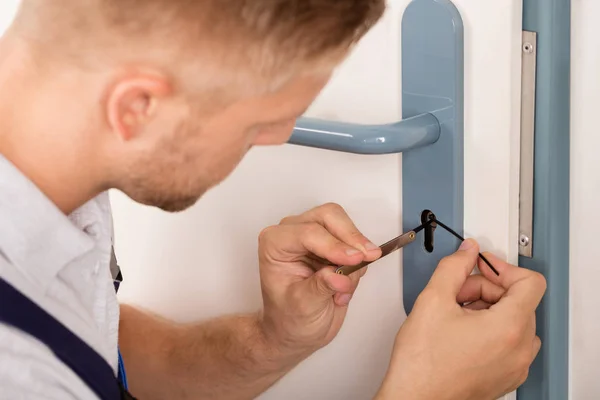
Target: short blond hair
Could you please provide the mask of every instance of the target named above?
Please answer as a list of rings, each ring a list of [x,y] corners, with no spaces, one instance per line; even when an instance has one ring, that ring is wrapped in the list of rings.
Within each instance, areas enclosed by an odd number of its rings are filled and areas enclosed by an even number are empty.
[[[213,74],[219,74],[224,85],[247,84],[249,79],[259,83],[281,81],[308,68],[316,68],[317,64],[347,53],[381,17],[385,9],[385,0],[22,0],[21,9],[16,20],[35,38],[55,53],[61,53],[82,59],[86,54],[95,53],[94,61],[118,60],[126,63],[151,62],[167,68],[187,68],[187,74],[206,74],[206,84],[216,85]]]

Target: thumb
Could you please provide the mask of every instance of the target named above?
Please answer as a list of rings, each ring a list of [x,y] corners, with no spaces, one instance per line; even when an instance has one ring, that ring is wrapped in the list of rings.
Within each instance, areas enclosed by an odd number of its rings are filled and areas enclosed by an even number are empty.
[[[344,275],[337,275],[332,267],[326,267],[321,269],[304,281],[303,295],[313,300],[328,300],[332,298],[332,296],[338,292],[349,292],[351,289],[352,283],[349,277]]]
[[[479,252],[479,247],[476,241],[472,239],[467,239],[461,245],[458,251],[453,254],[442,259],[428,283],[428,287],[445,296],[450,296],[455,299],[465,282],[476,266]]]

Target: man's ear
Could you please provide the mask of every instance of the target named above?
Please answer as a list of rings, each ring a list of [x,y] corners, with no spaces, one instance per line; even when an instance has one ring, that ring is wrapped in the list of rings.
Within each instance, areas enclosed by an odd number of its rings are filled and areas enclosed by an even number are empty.
[[[112,131],[118,135],[121,139],[126,141],[134,138],[141,132],[144,127],[155,115],[159,102],[171,93],[171,87],[169,81],[164,77],[159,75],[143,74],[139,74],[135,76],[124,78],[118,81],[113,85],[107,98],[106,107],[108,122]]]

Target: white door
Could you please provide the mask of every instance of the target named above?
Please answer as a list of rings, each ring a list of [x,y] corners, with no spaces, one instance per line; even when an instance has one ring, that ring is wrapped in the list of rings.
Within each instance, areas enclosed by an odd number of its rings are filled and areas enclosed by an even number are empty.
[[[120,294],[122,300],[137,303],[179,321],[189,321],[208,318],[223,314],[256,310],[261,303],[256,252],[257,237],[262,228],[276,223],[283,217],[332,201],[343,205],[362,231],[378,244],[399,234],[402,219],[401,200],[401,155],[361,156],[285,145],[281,147],[254,150],[228,180],[205,196],[198,205],[183,214],[171,215],[133,204],[120,194],[113,194],[117,251],[126,279]],[[516,264],[518,255],[518,200],[521,45],[521,1],[456,0],[465,28],[465,235],[477,238],[485,249],[495,251]],[[371,268],[354,298],[344,327],[333,343],[300,365],[260,399],[369,399],[375,393],[386,369],[394,337],[405,317],[402,304],[401,257],[396,252]],[[308,116],[359,123],[383,123],[400,119],[400,21],[408,0],[391,0],[385,18],[365,39],[315,103]]]

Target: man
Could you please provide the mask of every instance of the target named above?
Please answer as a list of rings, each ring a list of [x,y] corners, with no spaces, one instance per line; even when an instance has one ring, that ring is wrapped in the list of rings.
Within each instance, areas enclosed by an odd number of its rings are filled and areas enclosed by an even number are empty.
[[[264,308],[257,314],[226,317],[198,324],[178,325],[125,305],[118,307],[110,270],[112,230],[107,190],[117,188],[140,203],[178,212],[194,204],[204,192],[224,179],[252,146],[284,144],[289,137],[295,120],[306,110],[355,43],[377,22],[384,10],[384,0],[143,0],[24,0],[15,21],[0,42],[0,273],[6,292],[21,293],[74,334],[72,343],[82,339],[116,376],[121,349],[130,392],[140,399],[250,399],[259,395],[307,357],[333,340],[343,322],[348,304],[362,273],[347,277],[335,274],[329,264],[353,264],[380,257],[380,250],[359,232],[341,206],[329,204],[289,218],[261,233],[259,251]],[[513,266],[489,255],[500,274],[498,278],[482,263],[482,275],[469,276],[477,263],[478,245],[470,240],[441,263],[399,333],[387,373],[376,399],[492,399],[521,385],[541,345],[535,334],[534,312],[545,290],[545,281],[539,274]],[[0,398],[48,399],[96,398],[89,382],[95,378],[70,367],[41,339],[44,331],[32,335],[7,322],[0,324]],[[15,304],[0,304],[0,310],[9,315]]]

